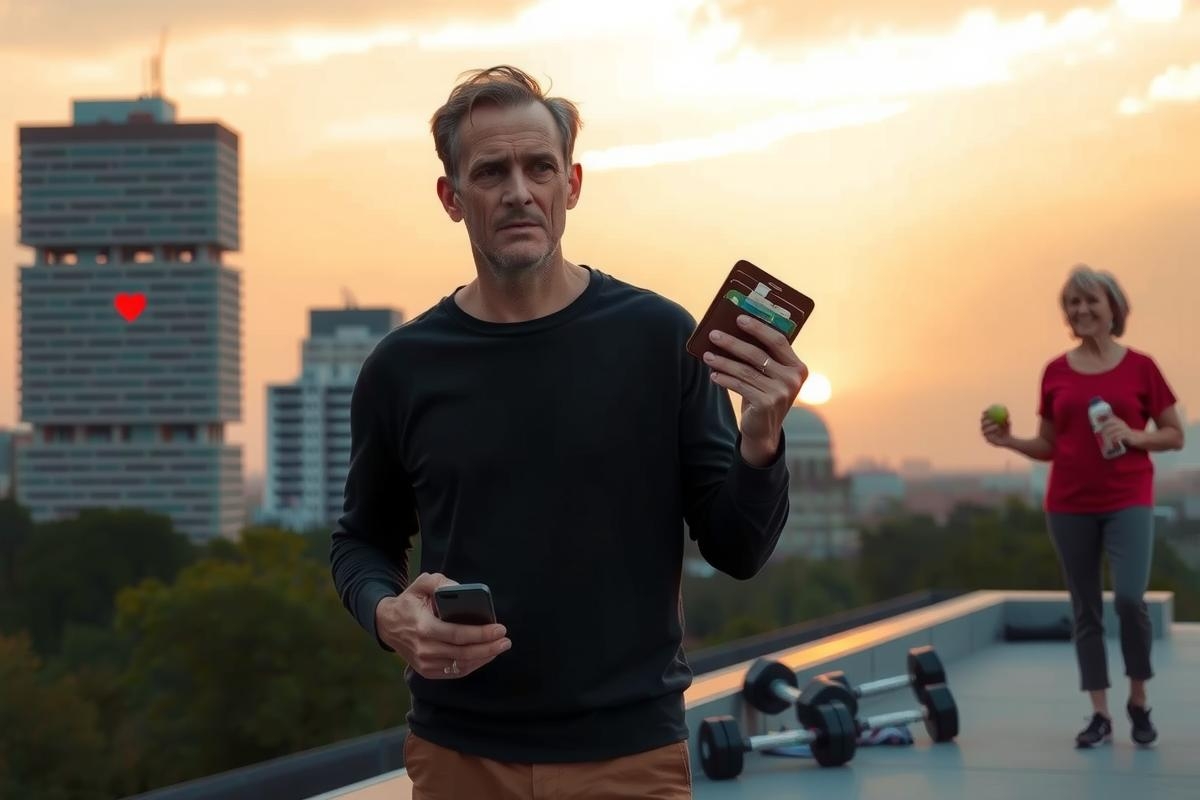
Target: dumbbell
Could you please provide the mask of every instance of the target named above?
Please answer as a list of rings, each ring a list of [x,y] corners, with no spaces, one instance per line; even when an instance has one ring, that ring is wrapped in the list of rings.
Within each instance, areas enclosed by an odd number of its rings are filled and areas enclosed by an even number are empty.
[[[959,733],[959,718],[956,703],[948,686],[944,682],[921,686],[921,705],[916,709],[882,714],[860,719],[855,715],[856,734],[866,729],[917,722],[923,722],[930,737],[936,742],[952,741]],[[802,725],[807,725],[809,720],[821,718],[818,710],[828,704],[835,703],[848,706],[855,699],[851,688],[827,676],[817,676],[800,694],[796,704],[798,719]]]
[[[930,735],[935,741],[949,741],[958,735],[958,717],[956,704],[948,687],[943,683],[923,683],[937,673],[929,661],[920,666],[924,647],[910,652],[910,671],[919,678],[915,684],[919,699],[920,709],[859,720],[857,713],[862,687],[850,687],[843,678],[838,680],[833,673],[817,676],[801,692],[794,672],[782,662],[758,659],[745,674],[742,694],[749,704],[760,711],[773,714],[783,712],[790,706],[795,707],[798,720],[803,727],[813,727],[813,710],[831,704],[839,704],[846,707],[855,723],[855,737],[863,729],[923,720]],[[885,679],[873,683],[879,686],[890,680],[898,687],[897,679]],[[940,687],[933,698],[930,694],[932,687]],[[872,689],[870,693],[878,693],[884,689]],[[914,657],[919,664],[914,667]]]
[[[732,716],[717,716],[705,718],[699,727],[698,740],[701,763],[704,772],[711,780],[726,780],[737,776],[744,770],[744,753],[799,744],[809,744],[816,762],[823,767],[839,766],[851,760],[856,750],[857,740],[853,717],[840,702],[808,709],[810,728],[759,735],[743,738],[737,721]]]
[[[933,647],[928,645],[910,649],[907,658],[907,673],[853,686],[842,671],[827,672],[818,677],[827,677],[851,690],[851,698],[847,704],[853,715],[857,716],[858,699],[884,693],[911,685],[918,703],[925,704],[924,689],[931,684],[947,684],[944,666]],[[810,703],[817,704],[827,701],[819,695],[808,699]],[[844,695],[837,695],[838,699],[846,700]]]
[[[801,695],[796,677],[791,669],[781,662],[764,658],[760,658],[753,663],[744,676],[742,695],[753,708],[768,714],[779,714],[796,705]],[[852,718],[856,714],[857,703],[853,706],[846,705]]]

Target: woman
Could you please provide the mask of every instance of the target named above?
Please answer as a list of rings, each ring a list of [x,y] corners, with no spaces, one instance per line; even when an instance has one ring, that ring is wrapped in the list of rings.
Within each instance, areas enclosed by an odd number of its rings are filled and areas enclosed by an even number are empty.
[[[1048,526],[1073,604],[1075,641],[1082,689],[1090,694],[1094,715],[1076,738],[1078,748],[1111,741],[1113,727],[1107,701],[1109,682],[1102,613],[1102,554],[1107,553],[1112,571],[1122,653],[1131,688],[1126,707],[1135,743],[1146,745],[1158,738],[1147,704],[1145,682],[1154,675],[1150,664],[1151,626],[1143,596],[1148,584],[1153,546],[1153,467],[1149,452],[1180,449],[1183,445],[1183,430],[1174,395],[1152,357],[1115,341],[1124,333],[1130,304],[1114,276],[1079,264],[1070,272],[1059,301],[1078,346],[1048,363],[1042,374],[1038,434],[1029,440],[1012,436],[1010,419],[998,424],[984,412],[981,429],[987,442],[1052,464],[1044,504]],[[1098,396],[1112,406],[1113,415],[1094,433],[1089,417],[1089,403]],[[1124,445],[1124,453],[1107,459],[1103,452],[1118,441]],[[1149,419],[1154,421],[1156,430],[1146,430]]]

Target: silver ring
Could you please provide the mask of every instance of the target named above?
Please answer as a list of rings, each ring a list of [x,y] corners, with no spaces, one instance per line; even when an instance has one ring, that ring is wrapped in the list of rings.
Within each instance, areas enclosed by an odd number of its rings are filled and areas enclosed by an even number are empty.
[[[460,671],[457,665],[456,659],[454,659],[449,666],[445,667],[443,671],[445,675],[455,674],[459,674]]]
[[[764,359],[763,364],[759,367],[760,372],[765,375],[766,373],[766,367],[770,361],[769,356]]]

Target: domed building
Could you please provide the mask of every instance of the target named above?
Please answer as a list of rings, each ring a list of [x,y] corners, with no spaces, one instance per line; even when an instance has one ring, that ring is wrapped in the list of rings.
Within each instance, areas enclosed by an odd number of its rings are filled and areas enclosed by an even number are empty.
[[[835,475],[831,436],[825,422],[818,413],[808,406],[794,406],[785,418],[783,428],[786,445],[785,457],[789,472],[789,514],[772,557],[776,560],[802,556],[813,559],[842,558],[855,555],[859,548],[859,531],[852,526],[852,479]],[[685,568],[691,575],[711,577],[716,571],[701,555],[695,542],[689,537],[686,541]]]
[[[783,424],[786,447],[786,460],[790,475],[790,512],[775,552],[775,559],[800,555],[811,558],[838,558],[853,555],[858,549],[858,531],[851,526],[852,508],[851,485],[849,479],[835,474],[831,437],[827,425],[816,411],[806,406],[794,406],[788,413]]]

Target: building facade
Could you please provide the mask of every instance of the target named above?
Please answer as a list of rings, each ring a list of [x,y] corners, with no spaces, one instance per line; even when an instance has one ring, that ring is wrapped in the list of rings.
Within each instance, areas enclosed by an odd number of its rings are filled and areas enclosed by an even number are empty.
[[[241,447],[225,441],[225,426],[241,418],[241,281],[239,271],[224,262],[225,254],[240,249],[239,138],[220,122],[179,123],[173,103],[158,96],[133,100],[75,101],[70,125],[22,126],[19,130],[20,243],[34,250],[33,263],[20,266],[20,417],[32,426],[32,440],[17,450],[18,498],[38,522],[67,517],[86,507],[133,507],[168,515],[178,530],[197,540],[236,536],[243,521]]]
[[[786,415],[783,427],[786,443],[786,455],[790,478],[789,496],[790,512],[775,552],[776,559],[799,556],[816,559],[845,558],[857,553],[859,546],[859,534],[853,523],[853,504],[850,480],[836,473],[830,433],[824,421],[815,410],[805,406],[794,406]]]
[[[291,384],[275,384],[267,386],[266,469],[263,507],[258,521],[298,530],[330,525],[342,512],[350,452],[350,401],[360,367],[380,339],[404,320],[400,312],[390,309],[340,309],[310,311],[310,332],[302,347],[301,377]]]
[[[0,429],[0,498],[16,497],[16,452],[18,448],[31,440],[31,431],[25,426],[14,429]]]
[[[857,524],[873,524],[880,518],[894,512],[905,504],[905,482],[899,474],[882,466],[870,468],[856,469],[847,476],[850,481],[853,513]]]

